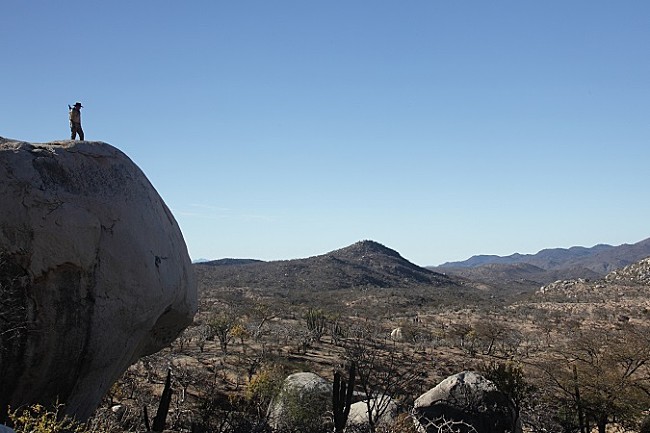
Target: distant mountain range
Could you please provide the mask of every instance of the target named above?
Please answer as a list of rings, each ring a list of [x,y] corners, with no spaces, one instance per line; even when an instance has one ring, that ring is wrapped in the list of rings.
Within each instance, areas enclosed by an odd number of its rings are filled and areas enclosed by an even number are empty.
[[[435,286],[452,286],[457,283],[452,278],[416,265],[403,258],[399,253],[379,243],[366,240],[325,254],[303,259],[267,262],[249,259],[224,259],[194,264],[200,283],[215,286],[232,287],[267,288],[275,289],[330,290],[369,287],[384,288],[388,287]]]
[[[650,238],[635,244],[615,246],[597,245],[591,248],[581,247],[546,249],[534,254],[515,254],[508,256],[480,255],[461,262],[450,262],[440,266],[424,268],[416,265],[405,259],[397,252],[377,242],[368,240],[358,242],[347,247],[309,258],[269,262],[252,259],[224,259],[197,263],[193,265],[197,274],[200,288],[242,288],[259,289],[278,293],[293,289],[308,292],[322,292],[343,289],[384,288],[444,288],[453,292],[497,291],[503,295],[514,293],[529,293],[557,280],[582,279],[599,279],[614,270],[622,268],[650,256]]]
[[[496,287],[506,284],[512,288],[519,286],[524,289],[549,283],[557,280],[583,278],[588,279],[598,279],[612,271],[637,262],[650,256],[650,238],[634,244],[626,244],[615,246],[600,244],[590,248],[580,247],[545,249],[535,254],[515,254],[508,256],[484,255],[474,256],[467,260],[458,262],[449,262],[436,267],[428,267],[428,269]]]

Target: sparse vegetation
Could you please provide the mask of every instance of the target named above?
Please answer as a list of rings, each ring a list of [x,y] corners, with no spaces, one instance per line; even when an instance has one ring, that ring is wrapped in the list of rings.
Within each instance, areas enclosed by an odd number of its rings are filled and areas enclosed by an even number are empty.
[[[90,433],[94,430],[64,414],[64,406],[58,403],[49,409],[39,404],[35,404],[31,406],[20,410],[13,411],[9,411],[9,419],[16,433]]]
[[[643,418],[644,413],[650,405],[650,329],[644,326],[634,327],[627,324],[612,328],[582,329],[573,334],[570,341],[555,349],[541,366],[548,380],[548,389],[552,390],[557,399],[565,402],[565,406],[574,411],[580,428],[589,430],[589,426],[597,426],[599,433],[605,433],[608,425],[614,422],[628,428],[638,428]]]
[[[257,432],[270,433],[342,431],[342,413],[350,402],[365,401],[370,415],[367,426],[347,426],[347,432],[414,433],[409,414],[414,399],[450,375],[465,370],[478,370],[512,398],[527,432],[574,432],[596,428],[601,432],[613,425],[635,431],[647,429],[646,409],[650,406],[650,331],[646,326],[650,302],[650,288],[642,277],[648,272],[634,268],[619,271],[608,280],[563,282],[546,286],[543,292],[502,299],[489,290],[477,290],[467,282],[446,285],[416,284],[411,280],[402,287],[373,284],[319,290],[313,283],[246,286],[218,284],[204,267],[200,272],[200,308],[193,325],[168,349],[140,360],[114,385],[88,426],[97,432],[143,431],[145,410],[154,415],[164,391],[167,372],[171,371],[167,431],[218,433]],[[326,411],[321,404],[289,393],[283,396],[290,413],[274,431],[269,424],[269,405],[281,392],[281,383],[291,372],[311,371],[334,383],[333,371],[342,371],[353,362],[355,366],[353,398]],[[327,278],[337,260],[353,260],[344,252],[329,258],[318,258],[327,263],[320,278]],[[375,253],[372,269],[390,268],[394,282],[395,255],[385,262]],[[389,424],[378,423],[388,409],[389,397],[399,412]],[[463,426],[448,419],[438,431],[452,431]],[[393,341],[389,332],[399,326],[403,338]],[[297,269],[314,277],[316,270],[307,271],[303,262]],[[292,272],[285,262],[284,273]],[[256,263],[232,266],[260,266]]]

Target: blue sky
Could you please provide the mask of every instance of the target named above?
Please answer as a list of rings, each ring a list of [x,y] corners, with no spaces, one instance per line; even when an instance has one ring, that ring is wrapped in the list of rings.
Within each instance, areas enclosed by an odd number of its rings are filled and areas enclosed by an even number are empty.
[[[288,259],[318,255],[367,238],[381,242],[419,265],[433,265],[481,254],[535,253],[542,248],[631,243],[650,237],[648,188],[650,184],[650,1],[435,1],[297,1],[33,1],[4,1],[0,7],[2,46],[0,136],[35,142],[68,138],[67,105],[81,100],[85,138],[107,142],[123,150],[144,171],[178,219],[192,258],[256,258],[266,260]]]

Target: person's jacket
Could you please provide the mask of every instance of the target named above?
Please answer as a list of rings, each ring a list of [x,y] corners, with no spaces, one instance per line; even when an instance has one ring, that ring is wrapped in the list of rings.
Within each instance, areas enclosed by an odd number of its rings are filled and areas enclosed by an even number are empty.
[[[81,116],[80,109],[76,108],[72,108],[69,114],[70,122],[80,124],[81,122]]]

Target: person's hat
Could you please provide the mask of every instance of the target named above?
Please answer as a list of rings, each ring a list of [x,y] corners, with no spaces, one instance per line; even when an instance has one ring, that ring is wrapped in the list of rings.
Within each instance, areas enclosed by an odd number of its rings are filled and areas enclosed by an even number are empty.
[[[81,103],[79,102],[77,102],[73,105],[76,107],[83,107]]]

